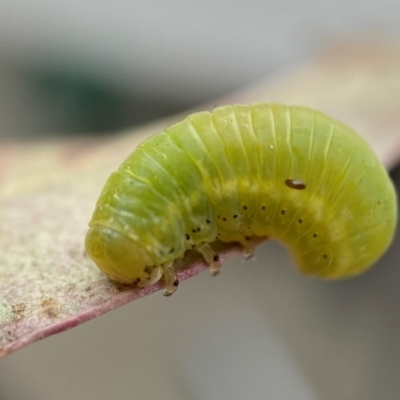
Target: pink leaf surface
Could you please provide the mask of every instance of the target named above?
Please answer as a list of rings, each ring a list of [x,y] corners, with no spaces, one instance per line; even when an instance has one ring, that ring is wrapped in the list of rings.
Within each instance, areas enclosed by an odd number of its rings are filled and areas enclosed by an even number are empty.
[[[97,197],[107,177],[142,139],[181,118],[177,116],[131,132],[123,132],[118,136],[100,141],[78,140],[37,143],[1,143],[0,148],[0,357],[8,354],[34,341],[70,328],[122,305],[161,289],[162,283],[143,289],[135,289],[109,281],[94,265],[84,252],[83,240],[87,225]],[[343,43],[295,69],[217,102],[221,104],[237,102],[246,103],[263,100],[312,106],[346,122],[364,135],[387,166],[392,167],[400,158],[400,50],[390,45],[357,43],[349,44]],[[198,256],[191,254],[178,264],[180,280],[184,280],[202,271],[206,266]],[[220,245],[222,262],[241,253],[241,249],[235,245]]]

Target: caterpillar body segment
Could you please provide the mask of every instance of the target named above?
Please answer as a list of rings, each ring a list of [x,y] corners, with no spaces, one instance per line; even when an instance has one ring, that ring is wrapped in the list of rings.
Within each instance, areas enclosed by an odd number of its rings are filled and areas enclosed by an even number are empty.
[[[303,107],[260,103],[249,106],[239,105],[218,107],[211,112],[194,113],[141,143],[109,178],[96,205],[85,241],[86,251],[104,273],[113,279],[142,286],[152,285],[164,275],[167,294],[172,294],[178,285],[173,262],[191,249],[201,252],[215,275],[220,270],[219,258],[211,244],[217,240],[242,243],[247,254],[251,255],[256,238],[275,238],[287,246],[301,272],[327,278],[341,278],[358,274],[374,263],[388,247],[392,239],[397,219],[396,195],[386,170],[366,142],[349,127],[317,111]]]

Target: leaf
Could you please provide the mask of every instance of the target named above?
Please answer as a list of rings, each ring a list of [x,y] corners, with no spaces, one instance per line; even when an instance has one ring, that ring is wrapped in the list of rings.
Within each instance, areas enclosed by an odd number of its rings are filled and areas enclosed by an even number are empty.
[[[94,265],[84,252],[83,239],[94,204],[107,177],[134,148],[143,139],[182,117],[182,115],[101,141],[87,140],[53,141],[38,143],[3,143],[0,147],[0,357],[8,354],[34,341],[70,328],[122,305],[161,289],[162,283],[143,289],[136,289],[109,281]],[[400,138],[398,131],[400,124],[400,51],[389,47],[356,43],[351,46],[343,43],[299,68],[219,101],[218,104],[238,102],[248,103],[260,100],[308,105],[319,109],[346,122],[364,135],[387,166],[393,166],[399,158]],[[206,268],[201,258],[192,253],[178,265],[180,279],[185,280]],[[221,245],[221,258],[223,262],[240,253],[241,249],[234,245]]]

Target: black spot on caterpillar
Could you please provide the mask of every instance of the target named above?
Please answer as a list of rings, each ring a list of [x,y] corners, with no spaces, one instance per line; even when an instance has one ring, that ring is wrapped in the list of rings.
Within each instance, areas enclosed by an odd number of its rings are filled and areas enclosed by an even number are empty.
[[[109,178],[96,205],[85,241],[87,253],[110,278],[125,283],[136,283],[140,286],[151,285],[164,276],[167,296],[176,290],[177,280],[173,262],[191,249],[199,251],[210,266],[213,274],[218,273],[220,262],[212,246],[213,240],[242,243],[246,254],[251,255],[255,237],[274,238],[286,244],[301,272],[327,278],[339,278],[355,275],[365,270],[381,256],[392,240],[397,216],[395,191],[385,169],[366,142],[349,127],[317,111],[303,107],[260,103],[249,106],[239,105],[218,107],[211,112],[194,113],[141,143]]]
[[[300,180],[294,179],[286,179],[285,182],[286,186],[293,189],[302,190],[306,188],[306,184]]]

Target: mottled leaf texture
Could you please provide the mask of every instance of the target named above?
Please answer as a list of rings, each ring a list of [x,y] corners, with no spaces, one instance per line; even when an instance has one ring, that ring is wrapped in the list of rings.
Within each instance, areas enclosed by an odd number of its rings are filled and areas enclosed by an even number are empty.
[[[107,177],[140,141],[180,118],[176,117],[130,132],[124,132],[109,139],[95,140],[48,141],[41,143],[1,143],[0,148],[0,357],[8,354],[34,341],[72,327],[124,304],[159,290],[162,284],[143,289],[136,289],[111,282],[99,271],[85,254],[83,240],[87,225],[97,197]],[[344,43],[328,49],[325,53],[293,70],[212,104],[249,103],[260,100],[312,106],[342,120],[364,135],[387,166],[394,166],[400,155],[400,49],[387,44]],[[191,255],[179,264],[181,281],[191,277],[206,267],[199,257]],[[222,262],[239,254],[241,249],[236,246],[221,245]],[[160,301],[168,301],[160,295]]]

